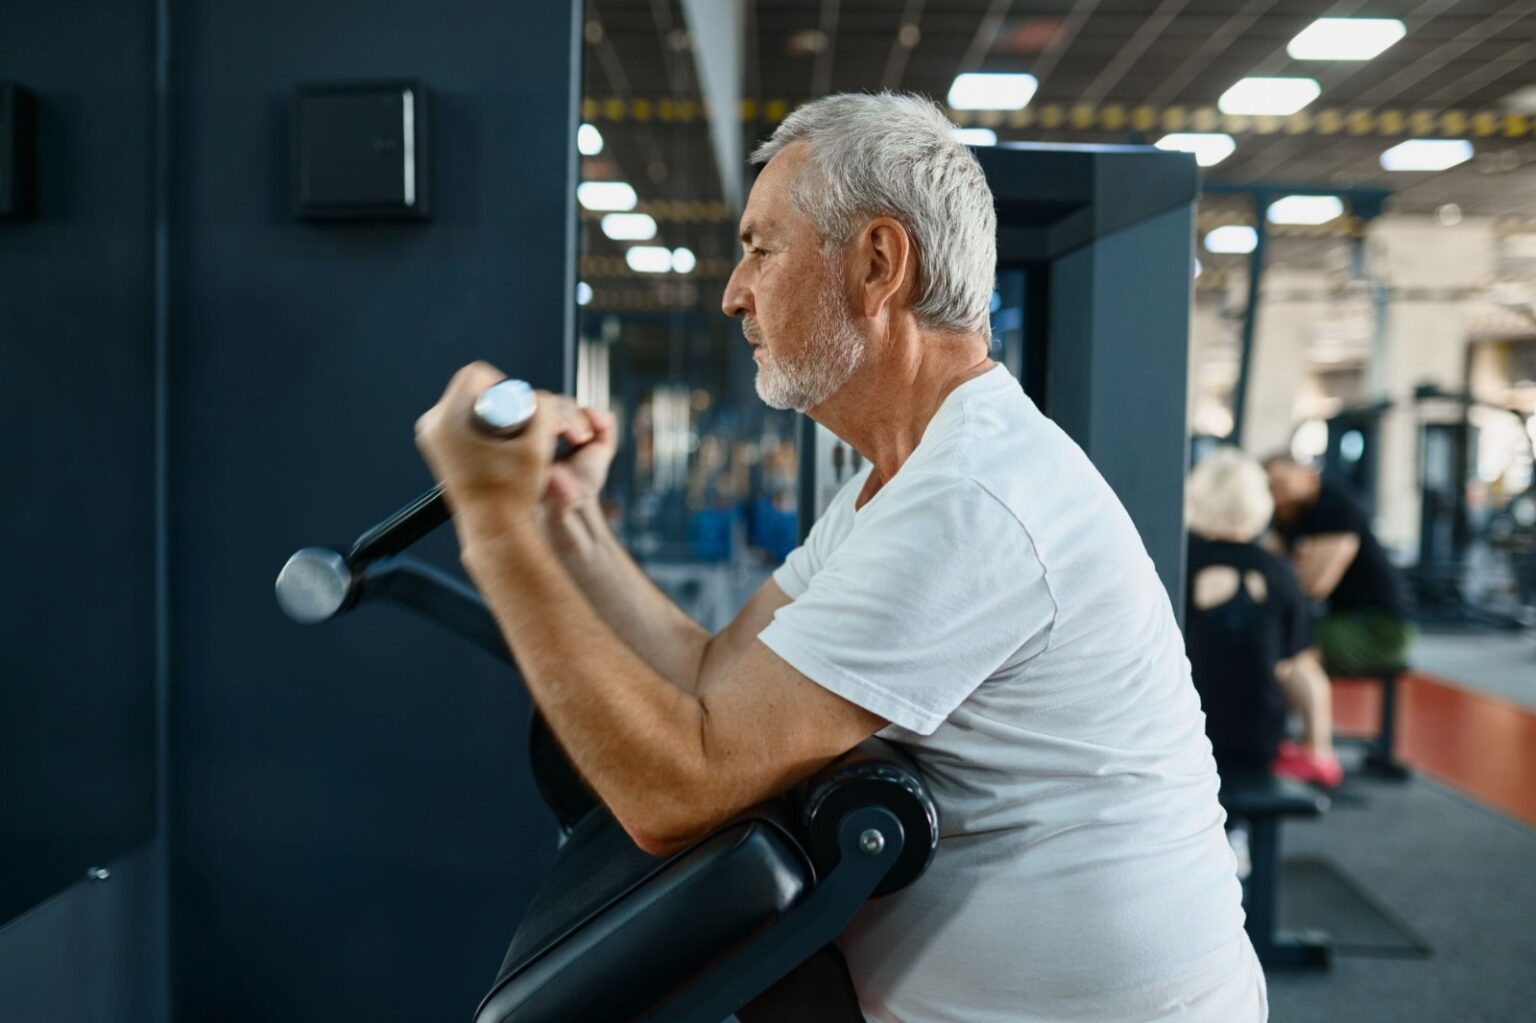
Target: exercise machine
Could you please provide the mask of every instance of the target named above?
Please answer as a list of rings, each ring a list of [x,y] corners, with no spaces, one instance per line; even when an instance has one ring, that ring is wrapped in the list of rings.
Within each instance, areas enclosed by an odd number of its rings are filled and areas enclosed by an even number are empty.
[[[1414,564],[1408,572],[1414,598],[1416,619],[1429,626],[1504,629],[1520,628],[1522,622],[1513,607],[1497,607],[1467,594],[1468,563],[1479,535],[1468,501],[1468,486],[1478,459],[1479,432],[1470,415],[1474,407],[1498,415],[1517,415],[1511,410],[1477,400],[1468,393],[1449,391],[1427,384],[1417,387],[1410,398],[1399,402],[1385,400],[1341,410],[1327,421],[1327,439],[1322,461],[1323,475],[1344,483],[1367,503],[1368,511],[1376,505],[1383,416],[1397,407],[1413,414],[1417,436],[1416,484],[1420,495],[1419,540]],[[1511,557],[1510,574],[1516,577],[1523,566]]]
[[[899,890],[922,876],[938,845],[937,806],[912,762],[893,745],[872,737],[787,793],[743,812],[680,853],[656,858],[638,849],[565,758],[557,739],[535,709],[530,722],[529,750],[533,777],[558,826],[556,861],[537,889],[475,1018],[476,1023],[551,1023],[575,1020],[653,1020],[662,1023],[717,1023],[734,1013],[744,1023],[791,1019],[820,1023],[851,1023],[863,1020],[845,968],[832,943],[867,900]],[[439,486],[432,488],[359,537],[345,552],[316,547],[301,549],[284,566],[275,585],[278,602],[290,619],[310,625],[329,621],[366,604],[388,603],[411,610],[517,668],[493,617],[474,588],[402,553],[450,517]],[[531,389],[515,380],[492,387],[476,406],[475,424],[493,436],[516,436],[531,419],[535,406]]]

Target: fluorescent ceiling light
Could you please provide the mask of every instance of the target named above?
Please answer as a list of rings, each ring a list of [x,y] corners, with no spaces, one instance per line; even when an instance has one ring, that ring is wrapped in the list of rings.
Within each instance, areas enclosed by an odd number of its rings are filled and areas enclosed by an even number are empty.
[[[1289,56],[1297,60],[1332,60],[1363,61],[1373,58],[1404,37],[1406,30],[1404,23],[1395,19],[1347,18],[1319,18],[1294,38],[1286,48]]]
[[[596,211],[626,211],[634,209],[637,202],[637,196],[634,189],[628,184],[623,182],[584,182],[578,186],[578,200],[585,209]]]
[[[610,239],[620,241],[643,241],[653,239],[657,232],[656,221],[650,216],[643,213],[609,213],[602,217],[601,227],[604,234]]]
[[[1511,93],[1499,102],[1507,113],[1528,115],[1536,115],[1536,86],[1525,86]]]
[[[576,299],[579,306],[586,306],[591,302],[593,295],[593,290],[588,283],[583,281],[577,283],[576,292]]]
[[[956,77],[948,93],[948,105],[954,109],[981,110],[1017,110],[1026,106],[1035,93],[1038,83],[1033,75],[1025,74],[965,73]]]
[[[638,272],[653,273],[665,273],[672,269],[672,254],[669,249],[659,246],[633,246],[626,251],[626,262],[631,269]]]
[[[1235,149],[1235,141],[1230,135],[1219,133],[1175,133],[1166,135],[1155,143],[1156,147],[1164,150],[1190,153],[1194,155],[1199,166],[1208,167],[1217,164],[1232,154]]]
[[[1213,229],[1205,236],[1204,243],[1209,252],[1224,254],[1250,254],[1257,246],[1257,233],[1253,227],[1238,225],[1229,225]]]
[[[997,141],[996,133],[992,129],[982,128],[954,128],[951,133],[960,143],[971,146],[995,146]]]
[[[604,140],[599,130],[593,125],[584,122],[578,129],[577,138],[578,152],[584,156],[595,156],[601,154],[604,144]]]
[[[1411,139],[1384,151],[1380,157],[1380,165],[1386,171],[1438,171],[1447,169],[1471,159],[1474,153],[1472,143],[1466,140],[1436,139]]]
[[[1270,223],[1296,225],[1316,225],[1326,223],[1342,215],[1344,211],[1342,200],[1336,196],[1318,195],[1290,195],[1277,200],[1270,205],[1267,216]]]
[[[1308,78],[1285,78],[1249,77],[1240,81],[1226,91],[1219,99],[1218,106],[1222,113],[1234,115],[1268,115],[1283,116],[1293,114],[1310,104],[1320,93],[1320,86],[1315,80]]]
[[[671,268],[674,272],[684,274],[692,272],[696,265],[696,258],[693,252],[684,246],[672,250],[671,261]]]

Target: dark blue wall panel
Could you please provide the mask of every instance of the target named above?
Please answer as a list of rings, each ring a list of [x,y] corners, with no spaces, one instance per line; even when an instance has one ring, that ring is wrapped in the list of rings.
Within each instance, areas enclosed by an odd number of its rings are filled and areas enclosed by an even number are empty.
[[[0,4],[0,74],[36,96],[35,204],[31,220],[0,222],[0,404],[6,439],[0,444],[3,520],[0,532],[0,1018],[31,1021],[159,1018],[166,988],[162,953],[163,861],[158,844],[145,845],[155,831],[155,589],[154,100],[154,12],[152,3],[87,0],[7,0]],[[114,865],[118,875],[108,884],[83,884],[86,866]]]
[[[274,574],[297,546],[344,543],[430,482],[412,444],[412,424],[462,362],[486,357],[544,387],[564,385],[573,289],[576,64],[580,6],[565,2],[343,0],[172,5],[173,90],[171,431],[173,972],[180,1020],[466,1020],[492,977],[533,883],[553,853],[552,829],[523,766],[527,697],[513,674],[399,611],[369,608],[328,627],[302,628],[281,617],[271,593]],[[433,220],[427,224],[319,225],[295,222],[289,210],[288,110],[292,88],[303,81],[418,78],[433,91]],[[455,554],[446,535],[429,552],[451,566]]]

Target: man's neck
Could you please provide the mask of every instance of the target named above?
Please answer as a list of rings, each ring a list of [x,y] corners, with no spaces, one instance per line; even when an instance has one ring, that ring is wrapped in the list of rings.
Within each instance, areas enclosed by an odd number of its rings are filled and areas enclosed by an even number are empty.
[[[947,396],[957,387],[997,365],[988,358],[986,341],[978,335],[932,332],[909,325],[881,339],[872,339],[864,363],[837,393],[808,413],[812,418],[838,436],[873,464],[872,484],[858,504],[894,476],[918,445],[928,425]]]

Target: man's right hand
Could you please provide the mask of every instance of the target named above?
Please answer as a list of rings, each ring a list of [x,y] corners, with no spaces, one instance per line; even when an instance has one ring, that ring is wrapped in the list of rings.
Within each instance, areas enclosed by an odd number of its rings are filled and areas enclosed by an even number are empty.
[[[558,516],[599,495],[616,452],[617,439],[616,418],[610,413],[584,408],[573,409],[560,434],[571,446],[581,445],[568,456],[554,463],[542,504],[548,514]]]

